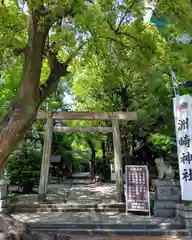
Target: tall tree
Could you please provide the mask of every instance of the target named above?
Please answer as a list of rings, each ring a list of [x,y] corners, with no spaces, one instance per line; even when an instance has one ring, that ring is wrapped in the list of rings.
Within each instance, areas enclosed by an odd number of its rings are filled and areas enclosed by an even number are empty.
[[[10,153],[19,140],[23,138],[27,130],[35,120],[37,110],[41,103],[52,93],[56,91],[60,78],[68,74],[67,68],[75,51],[74,47],[81,43],[80,40],[74,43],[75,39],[69,34],[70,30],[70,21],[74,22],[74,17],[81,13],[83,9],[87,8],[84,2],[75,3],[73,1],[67,4],[60,1],[56,4],[53,4],[52,1],[23,1],[21,5],[18,1],[2,1],[0,6],[1,18],[0,16],[1,34],[1,54],[2,62],[1,66],[2,70],[15,64],[18,58],[18,64],[21,64],[21,68],[18,84],[16,90],[15,98],[11,104],[7,113],[0,122],[0,168],[4,165],[6,156]],[[42,70],[42,64],[48,63],[48,72],[46,80],[42,83],[40,82]],[[58,41],[57,35],[66,35]],[[65,44],[65,39],[71,37],[70,42]],[[61,52],[61,45],[65,45],[65,50]],[[69,53],[69,49],[73,46],[74,51]],[[10,56],[11,61],[4,60]],[[17,55],[16,58],[13,54]],[[74,28],[74,24],[71,28]]]
[[[167,45],[163,38],[159,35],[155,27],[149,24],[146,28],[143,34],[156,35],[156,49],[157,55],[150,50],[146,54],[144,58],[140,61],[141,56],[140,49],[128,49],[123,45],[129,41],[129,46],[136,43],[126,37],[117,41],[112,43],[107,41],[102,42],[103,45],[89,57],[89,63],[80,65],[76,72],[72,81],[72,89],[78,101],[77,109],[82,110],[86,109],[90,111],[129,111],[133,110],[137,112],[139,121],[121,124],[122,132],[122,142],[126,163],[131,163],[133,155],[133,151],[136,146],[142,145],[144,140],[151,134],[157,131],[162,131],[166,128],[171,130],[174,129],[172,118],[172,93],[171,80],[168,74],[168,66],[161,60],[167,57],[166,52]],[[135,23],[127,27],[134,28]]]
[[[56,90],[60,79],[68,75],[70,70],[69,63],[74,68],[75,64],[82,55],[85,60],[90,57],[84,53],[91,53],[91,50],[99,47],[102,43],[102,39],[113,42],[119,41],[126,38],[122,44],[132,49],[140,47],[142,57],[147,53],[142,49],[151,49],[155,51],[152,35],[140,34],[141,31],[145,32],[143,25],[142,27],[143,14],[142,10],[144,6],[141,2],[134,1],[121,3],[113,1],[73,1],[66,2],[61,0],[56,2],[40,0],[27,1],[1,1],[0,10],[0,21],[1,31],[0,38],[1,46],[0,50],[1,68],[1,72],[4,73],[3,78],[5,78],[6,74],[13,66],[18,65],[16,83],[14,90],[14,98],[12,102],[9,106],[9,109],[0,122],[0,168],[4,164],[6,156],[11,152],[19,140],[23,138],[27,130],[35,120],[37,111],[42,102]],[[136,24],[130,28],[126,27],[129,20],[130,12],[133,17],[137,18]],[[132,44],[128,45],[130,43],[126,39],[133,39]],[[45,67],[45,74],[42,72]],[[78,55],[78,59],[74,57]]]

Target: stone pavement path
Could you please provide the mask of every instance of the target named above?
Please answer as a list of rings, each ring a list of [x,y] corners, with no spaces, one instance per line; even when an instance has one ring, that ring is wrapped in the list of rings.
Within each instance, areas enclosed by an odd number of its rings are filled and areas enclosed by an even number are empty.
[[[83,204],[89,203],[93,203],[97,204],[102,203],[114,203],[116,202],[115,197],[116,199],[116,191],[115,184],[109,183],[100,183],[90,184],[92,183],[86,184],[74,184],[74,182],[71,188],[67,202],[67,203],[71,204],[74,203],[85,203]]]
[[[47,200],[49,203],[53,203],[60,204],[58,203],[79,204],[84,204],[88,203],[92,204],[107,203],[115,203],[115,195],[116,193],[115,184],[111,183],[97,183],[93,184],[87,179],[78,179],[78,173],[73,175],[77,178],[70,180],[64,180],[64,182],[60,183],[53,183],[48,185],[47,192]],[[18,203],[33,204],[37,203],[37,194],[18,194],[16,197],[17,204]],[[9,189],[10,191],[15,190],[15,186],[11,186]],[[38,188],[33,190],[38,191]]]
[[[87,173],[77,173],[73,175],[74,179],[65,180],[61,183],[53,183],[48,185],[47,192],[47,199],[48,203],[53,203],[57,204],[61,203],[76,204],[91,204],[112,203],[116,203],[116,187],[114,183],[94,183],[96,184],[91,183],[89,179],[86,179]],[[32,204],[38,203],[37,200],[37,194],[21,194],[16,196],[17,203]],[[9,190],[14,190],[15,187],[11,186]],[[37,187],[35,190],[38,191]]]
[[[13,217],[21,221],[29,223],[46,223],[53,224],[51,223],[57,224],[61,223],[66,224],[91,224],[89,223],[96,224],[124,224],[129,225],[133,223],[145,224],[147,223],[160,224],[163,226],[162,227],[172,223],[176,223],[174,219],[164,218],[158,218],[146,216],[141,216],[127,215],[124,213],[119,213],[107,212],[103,213],[89,212],[73,212],[69,213],[18,213],[12,214]]]
[[[49,184],[48,187],[47,199],[48,203],[53,203],[57,204],[61,203],[61,204],[65,203],[70,204],[91,204],[112,203],[116,203],[116,191],[115,184],[111,183],[97,183],[93,184],[88,181],[82,179],[80,184],[77,179],[72,181],[74,182],[66,181],[64,183],[56,184]],[[19,194],[21,195],[17,195],[17,203],[34,204],[38,203],[37,200],[37,194]]]
[[[66,180],[62,183],[55,183],[57,182],[48,185],[47,190],[47,202],[52,203],[66,203],[66,200],[70,191],[71,186],[72,184],[72,180],[70,179],[71,180]],[[29,194],[12,194],[11,192],[16,190],[18,188],[14,186],[9,186],[10,196],[10,198],[17,202],[17,203],[28,204],[34,204],[38,203],[37,200],[37,193]],[[38,188],[34,188],[34,191],[38,192]],[[14,195],[14,197],[11,196]]]

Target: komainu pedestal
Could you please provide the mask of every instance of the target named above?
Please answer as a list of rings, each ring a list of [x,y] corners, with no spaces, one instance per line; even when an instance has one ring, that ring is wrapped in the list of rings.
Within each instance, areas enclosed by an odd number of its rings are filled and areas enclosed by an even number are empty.
[[[159,217],[175,217],[176,211],[176,205],[180,200],[180,185],[178,180],[173,180],[163,179],[159,179],[155,181],[155,193],[154,212],[154,216]]]

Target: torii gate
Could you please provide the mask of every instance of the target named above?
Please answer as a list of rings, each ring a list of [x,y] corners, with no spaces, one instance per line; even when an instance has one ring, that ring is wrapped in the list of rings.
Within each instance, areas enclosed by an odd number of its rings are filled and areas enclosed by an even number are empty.
[[[120,135],[119,124],[119,120],[131,121],[132,120],[137,120],[137,116],[136,112],[58,112],[54,113],[50,112],[38,112],[36,120],[47,120],[47,123],[45,131],[43,155],[41,169],[40,180],[38,194],[38,200],[42,201],[46,200],[47,186],[48,183],[49,169],[51,151],[52,139],[52,133],[55,132],[106,132],[112,132],[113,134],[114,161],[115,168],[116,182],[117,202],[124,202],[124,184],[122,163],[121,148]],[[103,120],[112,121],[112,127],[54,127],[53,124],[54,120]]]

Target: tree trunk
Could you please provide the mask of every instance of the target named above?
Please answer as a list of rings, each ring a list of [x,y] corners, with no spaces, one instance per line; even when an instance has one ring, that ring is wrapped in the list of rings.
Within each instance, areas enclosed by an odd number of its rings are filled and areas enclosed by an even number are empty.
[[[132,135],[130,136],[128,136],[124,138],[124,147],[125,161],[125,165],[131,165],[133,164],[134,166],[133,158],[134,148],[133,144],[134,144],[133,140],[134,142]]]
[[[96,177],[96,153],[95,148],[91,140],[87,139],[87,142],[90,148],[92,153],[90,161],[90,173],[92,181],[95,181]]]
[[[23,73],[21,79],[20,89],[19,89],[16,102],[12,104],[6,116],[1,120],[0,125],[0,168],[2,168],[5,162],[5,159],[17,144],[19,140],[23,139],[27,131],[32,124],[35,119],[36,115],[40,102],[40,93],[39,88],[42,63],[43,56],[46,38],[50,29],[51,25],[45,23],[43,30],[40,24],[41,16],[37,9],[32,11],[29,23],[29,36],[28,41],[26,47],[24,51],[24,60]]]
[[[134,153],[134,145],[135,139],[133,134],[131,134],[129,141],[129,151],[130,163],[134,165],[135,164]]]
[[[128,165],[128,158],[127,149],[127,145],[126,136],[124,136],[121,138],[122,148],[122,152],[123,152],[122,156],[122,160],[123,166]]]
[[[64,63],[59,63],[56,57],[56,53],[47,55],[48,60],[51,69],[50,74],[46,82],[40,87],[40,79],[43,57],[45,54],[45,43],[50,29],[53,23],[54,19],[49,17],[43,7],[36,5],[31,11],[28,33],[28,42],[22,52],[24,55],[24,63],[20,86],[16,100],[10,107],[7,114],[0,121],[0,171],[4,167],[7,157],[17,145],[19,141],[23,139],[28,130],[36,119],[36,116],[39,105],[57,89],[58,83],[61,76],[65,76],[67,73],[68,60]],[[0,214],[0,236],[3,239],[17,239],[24,240],[33,239],[29,231],[23,224],[4,214]]]
[[[23,139],[27,131],[35,120],[37,108],[36,107],[32,108],[28,107],[30,106],[25,106],[25,103],[27,103],[27,99],[26,101],[17,103],[14,109],[10,109],[10,110],[6,116],[4,117],[0,123],[0,169],[2,169],[5,163],[5,159],[12,151],[17,145],[19,141]]]
[[[96,178],[96,174],[94,173],[96,173],[95,168],[96,168],[95,163],[96,162],[91,159],[90,162],[90,176],[92,181],[94,182]]]
[[[45,43],[50,29],[53,23],[50,19],[46,16],[41,7],[38,9],[34,9],[31,14],[29,25],[29,33],[28,42],[24,51],[24,58],[23,75],[22,73],[20,88],[18,92],[17,99],[11,106],[8,112],[4,118],[0,122],[0,170],[4,165],[6,158],[12,151],[21,139],[23,139],[27,131],[31,126],[35,120],[38,108],[42,102],[54,92],[57,88],[60,78],[68,74],[67,69],[70,60],[66,60],[63,64],[57,61],[56,54],[48,54],[48,58],[50,65],[51,70],[49,76],[43,85],[40,86],[40,80],[43,56],[45,52]],[[45,24],[41,24],[44,17],[46,18]]]
[[[106,158],[106,149],[105,142],[103,141],[101,142],[102,154],[102,159],[103,157],[102,166],[102,180],[104,181],[108,180],[107,177],[107,170],[108,164]]]

